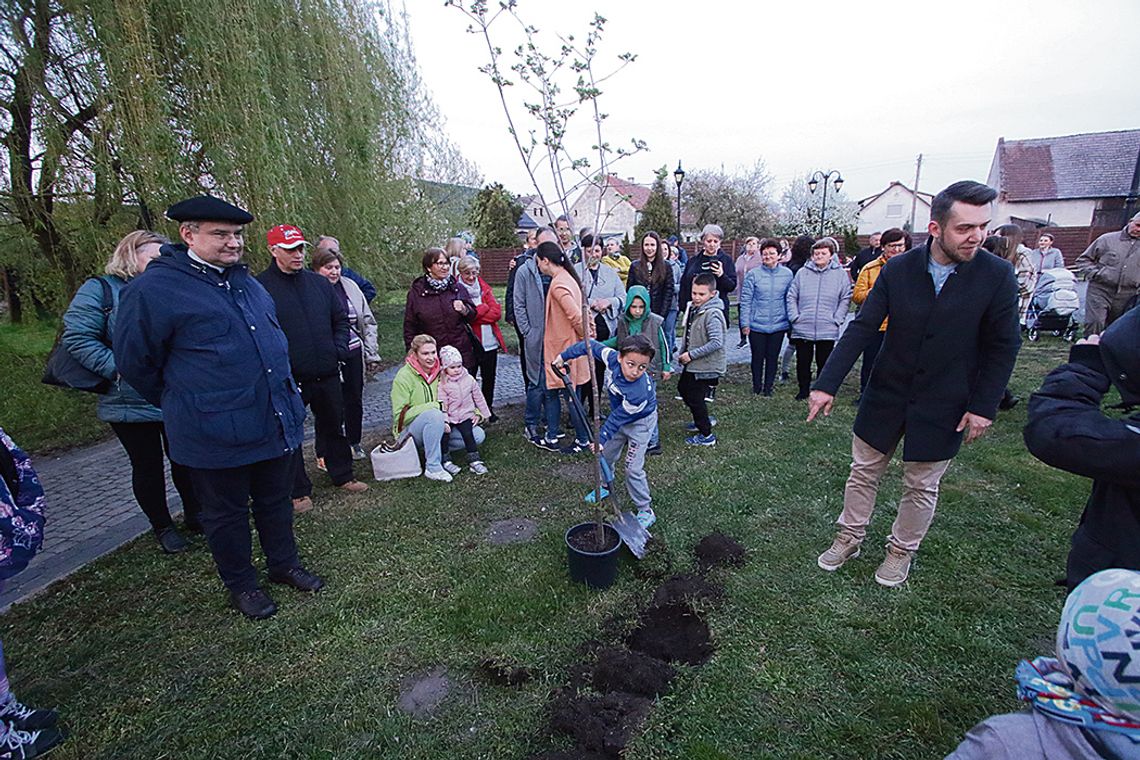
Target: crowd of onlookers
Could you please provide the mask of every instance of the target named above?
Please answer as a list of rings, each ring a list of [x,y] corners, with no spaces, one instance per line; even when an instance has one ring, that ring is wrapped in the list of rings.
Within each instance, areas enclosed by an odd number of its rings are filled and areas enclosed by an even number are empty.
[[[833,543],[818,559],[819,568],[833,572],[859,556],[882,476],[897,447],[902,449],[904,490],[876,581],[887,587],[902,585],[935,513],[940,481],[961,446],[985,434],[999,410],[1017,404],[1007,385],[1038,285],[1065,263],[1047,231],[1028,249],[1016,224],[989,230],[993,189],[962,181],[945,189],[933,201],[928,242],[916,247],[901,228],[878,233],[849,261],[833,237],[747,238],[736,260],[722,250],[723,230],[706,224],[693,254],[653,231],[634,242],[635,255],[588,229],[573,233],[567,216],[529,234],[524,251],[512,260],[503,304],[482,276],[479,256],[462,236],[425,251],[406,297],[402,333],[407,352],[391,383],[392,433],[414,441],[429,480],[450,481],[463,470],[452,458],[459,450],[475,476],[490,472],[479,448],[495,415],[495,381],[505,321],[515,330],[525,390],[523,433],[535,447],[564,455],[595,451],[612,467],[624,459],[627,490],[644,528],[656,523],[645,459],[664,448],[657,415],[659,384],[670,380],[691,417],[683,443],[700,448],[718,443],[709,406],[726,371],[730,341],[750,348],[752,393],[771,397],[795,360],[795,399],[808,401],[807,421],[830,412],[839,385],[861,359],[851,470]],[[353,473],[353,462],[368,457],[362,442],[363,388],[380,364],[372,284],[347,267],[338,239],[322,235],[312,248],[299,227],[277,224],[266,235],[271,264],[255,277],[241,261],[249,212],[207,195],[172,205],[167,215],[179,224],[179,245],[147,230],[128,233],[111,254],[102,277],[84,282],[66,312],[61,344],[82,366],[112,383],[96,407],[131,459],[133,492],[164,552],[178,553],[190,547],[166,506],[163,453],[184,506],[183,530],[204,533],[233,606],[252,619],[266,618],[277,611],[252,565],[249,520],[252,513],[272,582],[310,593],[324,582],[299,563],[292,516],[312,509],[312,484],[302,455],[305,407],[314,417],[316,468],[347,494],[369,489]],[[1031,402],[1027,444],[1044,461],[1096,479],[1073,545],[1066,582],[1071,590],[1104,568],[1140,568],[1140,522],[1135,465],[1140,422],[1106,419],[1099,399],[1114,383],[1127,405],[1140,401],[1134,386],[1140,370],[1135,304],[1140,282],[1140,213],[1123,230],[1100,237],[1075,262],[1088,279],[1084,338]],[[53,740],[54,713],[22,707],[7,691],[0,659],[0,739],[21,746]],[[1011,726],[991,722],[959,749],[959,757],[982,756]],[[14,506],[21,487],[18,451],[6,440],[4,499]],[[1046,690],[1052,665],[1034,662],[1025,679]],[[1140,596],[1135,578],[1114,576],[1129,598]],[[1140,713],[1106,698],[1099,708]],[[738,306],[737,332],[730,338],[732,302]]]

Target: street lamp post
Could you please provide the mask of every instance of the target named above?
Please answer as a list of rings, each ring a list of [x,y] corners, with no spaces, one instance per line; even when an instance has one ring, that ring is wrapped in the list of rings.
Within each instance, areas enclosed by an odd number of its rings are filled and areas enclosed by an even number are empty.
[[[844,181],[839,170],[830,170],[826,173],[819,171],[815,171],[808,183],[810,191],[814,194],[820,181],[822,181],[823,185],[823,189],[819,230],[819,237],[824,236],[824,229],[826,210],[826,200],[827,196],[828,180],[834,175],[834,188],[837,193],[840,189]]]
[[[677,168],[673,175],[676,183],[677,191],[677,237],[679,244],[682,240],[681,223],[681,188],[685,177],[685,173],[681,166],[681,162],[679,159]]]

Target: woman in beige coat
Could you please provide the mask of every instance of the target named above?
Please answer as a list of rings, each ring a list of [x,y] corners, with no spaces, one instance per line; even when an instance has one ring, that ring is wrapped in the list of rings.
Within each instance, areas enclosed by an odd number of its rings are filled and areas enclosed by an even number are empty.
[[[589,447],[589,435],[586,420],[582,419],[572,403],[570,416],[575,428],[576,440],[572,445],[559,449],[558,438],[561,433],[561,392],[565,390],[561,379],[553,370],[550,365],[559,354],[571,345],[583,339],[582,294],[580,282],[571,262],[556,244],[548,242],[540,245],[535,253],[535,262],[541,274],[551,279],[545,302],[545,324],[543,342],[546,386],[545,409],[547,425],[545,437],[536,441],[540,448],[565,453],[576,453]],[[580,357],[569,363],[571,379],[575,385],[589,382],[589,366],[585,357]]]

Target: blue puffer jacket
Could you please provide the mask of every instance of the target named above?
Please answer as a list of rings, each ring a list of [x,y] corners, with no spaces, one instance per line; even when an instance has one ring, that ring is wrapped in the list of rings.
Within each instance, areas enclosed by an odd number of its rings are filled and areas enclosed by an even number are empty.
[[[128,282],[117,276],[104,274],[103,279],[110,285],[113,309],[105,321],[103,310],[103,288],[96,279],[90,279],[80,287],[63,317],[64,328],[62,342],[67,351],[81,364],[89,370],[113,381],[111,390],[97,399],[97,419],[110,423],[162,422],[161,410],[145,401],[137,391],[119,377],[112,348],[103,340],[109,341],[114,329],[121,292]]]
[[[793,274],[790,269],[781,265],[771,268],[761,265],[750,270],[743,283],[740,298],[740,312],[743,324],[753,331],[768,334],[788,330],[790,326],[787,309],[786,295],[793,279]]]
[[[167,245],[141,276],[134,279],[123,291],[114,332],[114,353],[119,372],[147,400],[162,407],[172,460],[189,467],[212,469],[236,467],[288,455],[302,443],[304,409],[290,369],[287,340],[277,320],[273,299],[242,263],[228,267],[222,274],[189,258],[184,245]]]

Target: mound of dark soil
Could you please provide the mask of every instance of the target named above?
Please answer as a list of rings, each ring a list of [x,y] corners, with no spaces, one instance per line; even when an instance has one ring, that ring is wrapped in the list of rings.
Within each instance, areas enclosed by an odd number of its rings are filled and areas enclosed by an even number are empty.
[[[593,671],[592,685],[599,693],[614,692],[625,692],[647,697],[653,697],[667,694],[669,682],[675,677],[675,670],[668,664],[660,660],[624,649],[609,648],[601,651]]]
[[[707,661],[712,656],[713,648],[707,623],[688,606],[680,604],[672,604],[648,609],[642,614],[639,625],[628,637],[627,644],[631,649],[661,660],[699,665]]]
[[[746,557],[746,551],[742,545],[720,532],[714,532],[701,540],[694,549],[699,569],[703,572],[713,567],[730,565],[739,566],[744,564]]]
[[[553,731],[570,735],[576,740],[579,748],[591,752],[600,752],[610,757],[618,757],[642,724],[652,704],[651,699],[619,692],[612,692],[601,697],[563,697],[554,704],[551,717],[551,727]],[[571,756],[580,757],[587,756],[581,752]]]
[[[546,752],[536,755],[531,756],[530,760],[607,760],[610,756],[605,754],[585,751],[577,749],[571,750],[562,750]]]
[[[479,673],[491,683],[501,686],[518,686],[529,681],[534,677],[532,672],[529,668],[512,666],[496,662],[490,659],[485,659],[479,666]]]
[[[710,601],[718,599],[723,595],[723,590],[719,585],[712,583],[697,575],[689,574],[678,574],[667,579],[656,591],[653,598],[653,604],[657,606],[690,603],[701,601]]]

